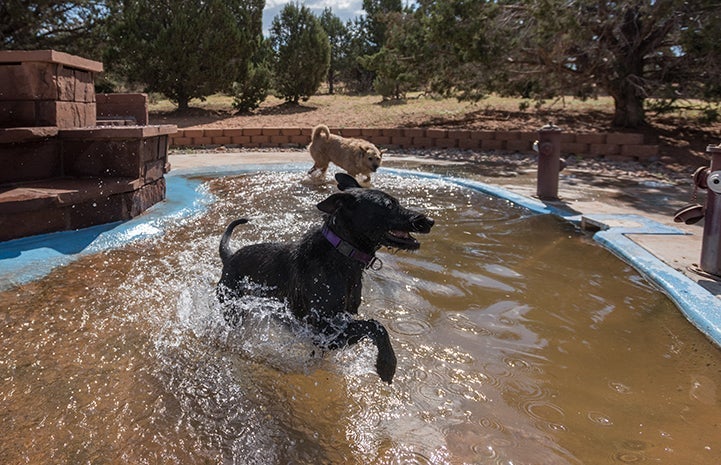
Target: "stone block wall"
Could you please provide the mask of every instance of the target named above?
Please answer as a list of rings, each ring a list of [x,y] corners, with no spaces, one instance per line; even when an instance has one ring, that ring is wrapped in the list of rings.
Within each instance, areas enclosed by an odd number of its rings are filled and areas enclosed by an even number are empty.
[[[166,185],[164,175],[170,168],[167,159],[169,136],[178,130],[174,125],[148,126],[146,94],[103,94],[96,100],[93,74],[102,71],[103,64],[52,50],[35,51],[0,51],[0,167],[0,241],[49,232],[82,228],[99,224],[130,219],[165,198]],[[100,126],[98,118],[113,122],[108,126]]]
[[[167,162],[168,136],[176,131],[175,126],[162,125],[160,126],[142,126],[79,128],[60,132],[59,137],[63,144],[62,161],[65,176],[78,177],[119,177],[141,179],[147,182],[154,182],[161,178],[170,169]]]
[[[532,153],[533,144],[538,138],[538,131],[496,131],[419,128],[355,128],[339,127],[330,129],[333,133],[348,137],[356,137],[365,139],[381,147],[394,148],[420,148],[463,149],[489,151],[503,151],[525,153]],[[263,147],[301,147],[309,144],[312,128],[240,128],[218,129],[189,128],[180,130],[170,138],[170,145],[181,147],[228,146],[239,146],[252,148]],[[561,147],[562,154],[621,160],[653,160],[659,156],[659,145],[645,142],[643,134],[610,132],[612,133],[563,133]]]
[[[102,63],[51,50],[38,50],[36,51],[5,51],[0,54],[0,128],[53,126],[61,128],[70,127],[94,126],[96,122],[96,109],[93,74],[102,71]]]
[[[116,93],[108,94],[106,93],[96,94],[97,119],[100,121],[109,122],[120,120],[130,124],[141,125],[148,125],[148,103],[147,94],[139,93]]]

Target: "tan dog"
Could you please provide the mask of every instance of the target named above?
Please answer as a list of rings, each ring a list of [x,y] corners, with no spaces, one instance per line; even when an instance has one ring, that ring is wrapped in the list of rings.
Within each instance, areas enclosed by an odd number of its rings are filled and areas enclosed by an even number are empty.
[[[322,124],[315,127],[312,133],[311,142],[308,148],[315,165],[307,172],[311,175],[320,170],[320,176],[324,177],[330,161],[347,171],[349,175],[357,179],[360,185],[366,187],[370,186],[370,174],[378,169],[382,161],[382,153],[375,145],[363,139],[351,138],[345,138],[330,133],[328,126]]]

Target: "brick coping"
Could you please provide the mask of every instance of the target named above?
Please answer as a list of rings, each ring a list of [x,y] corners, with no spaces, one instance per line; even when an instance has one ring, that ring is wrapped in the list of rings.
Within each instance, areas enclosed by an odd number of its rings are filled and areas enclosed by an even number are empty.
[[[178,129],[175,125],[129,125],[125,126],[94,126],[78,128],[59,128],[55,126],[32,127],[0,128],[0,144],[29,142],[57,137],[61,139],[76,139],[80,138],[96,140],[103,139],[121,139],[138,138],[143,139],[158,136],[175,134]]]
[[[42,62],[60,64],[65,66],[98,73],[103,71],[103,63],[85,58],[54,50],[7,50],[5,51],[0,51],[0,64],[10,64],[26,62]]]
[[[30,211],[51,205],[64,205],[82,202],[105,196],[134,191],[142,187],[144,183],[142,179],[124,178],[120,177],[102,178],[94,177],[92,178],[62,178],[29,182],[11,186],[5,185],[0,193],[0,214],[6,214],[18,211]]]
[[[499,131],[425,128],[365,128],[331,127],[331,132],[347,137],[359,137],[385,148],[433,148],[481,150],[533,153],[533,143],[539,138],[539,131]],[[170,146],[182,147],[228,146],[251,147],[301,147],[309,144],[312,128],[301,127],[287,128],[258,127],[252,128],[185,128],[170,136]],[[601,133],[577,133],[563,132],[561,136],[561,154],[622,160],[650,161],[659,158],[659,144],[646,144],[643,134],[615,132]]]
[[[61,139],[112,139],[143,138],[165,135],[171,135],[176,133],[177,129],[175,125],[131,125],[127,126],[96,126],[77,128],[71,128],[61,129],[58,134]]]

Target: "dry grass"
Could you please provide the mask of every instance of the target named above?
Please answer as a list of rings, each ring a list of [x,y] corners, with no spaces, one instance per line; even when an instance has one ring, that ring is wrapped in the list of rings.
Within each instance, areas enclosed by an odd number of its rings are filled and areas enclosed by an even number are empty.
[[[322,123],[334,127],[426,127],[468,129],[536,131],[545,124],[553,123],[570,132],[604,132],[620,130],[611,126],[613,114],[613,100],[607,97],[585,100],[567,97],[545,102],[540,106],[529,100],[491,96],[478,102],[460,102],[454,99],[429,97],[423,94],[413,94],[403,101],[384,101],[378,95],[363,95],[359,96],[319,94],[297,105],[287,103],[274,97],[269,97],[254,112],[238,113],[232,107],[232,97],[214,94],[203,101],[192,101],[188,112],[178,112],[173,104],[166,100],[150,99],[150,119],[152,124],[174,124],[181,128],[196,127],[211,128],[258,127],[311,127]],[[663,154],[682,163],[698,163],[704,156],[706,145],[721,143],[721,122],[705,123],[699,118],[698,103],[690,102],[690,106],[683,111],[661,115],[648,114],[648,125],[637,131],[643,132],[648,143],[659,143]]]
[[[206,116],[213,120],[235,118],[251,121],[260,119],[281,121],[283,127],[288,119],[298,126],[298,118],[291,115],[301,115],[325,121],[333,121],[335,125],[368,127],[426,125],[432,121],[461,121],[480,113],[505,114],[505,119],[525,114],[530,118],[545,114],[563,111],[574,113],[601,113],[610,116],[612,112],[612,101],[609,97],[583,101],[575,98],[560,98],[540,106],[529,100],[491,96],[478,102],[460,102],[455,99],[430,97],[424,94],[414,93],[404,100],[385,101],[378,95],[351,96],[338,94],[322,94],[313,96],[307,101],[294,106],[272,96],[268,97],[257,110],[249,113],[236,113],[232,107],[232,97],[219,94],[208,97],[205,101],[191,100],[191,111],[185,116],[192,117]],[[150,112],[158,117],[166,116],[181,117],[175,110],[175,105],[169,101],[154,99],[151,95]]]

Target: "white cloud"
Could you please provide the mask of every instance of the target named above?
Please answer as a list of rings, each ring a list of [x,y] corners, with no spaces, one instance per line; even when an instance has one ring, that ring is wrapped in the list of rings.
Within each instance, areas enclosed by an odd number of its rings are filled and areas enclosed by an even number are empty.
[[[356,5],[359,9],[362,4],[362,1],[352,1],[348,0],[344,1],[335,1],[322,0],[306,3],[306,6],[312,9],[319,9],[321,10],[327,7],[330,7],[334,10],[347,10]]]
[[[344,23],[357,17],[364,16],[365,12],[362,7],[363,0],[310,0],[306,2],[301,1],[300,4],[306,6],[316,15],[320,15],[325,7],[330,7],[333,13],[341,19]],[[266,36],[273,20],[280,12],[285,5],[294,2],[291,0],[266,0],[266,5],[263,14],[263,30]],[[403,0],[403,5],[411,5],[416,2],[413,0]]]
[[[301,2],[301,5],[305,5],[316,15],[320,15],[325,7],[330,7],[335,15],[339,17],[344,22],[354,18],[365,14],[362,8],[362,0],[313,0],[308,2]],[[280,12],[285,5],[292,2],[288,0],[266,0],[266,5],[263,14],[263,30],[266,35],[273,20]]]

